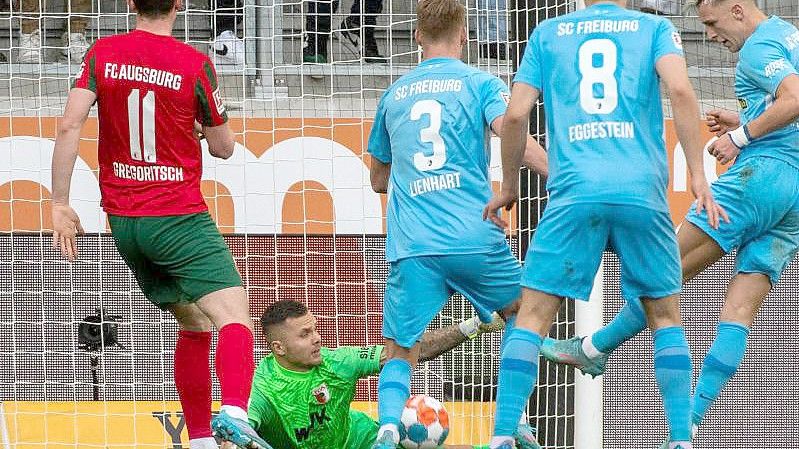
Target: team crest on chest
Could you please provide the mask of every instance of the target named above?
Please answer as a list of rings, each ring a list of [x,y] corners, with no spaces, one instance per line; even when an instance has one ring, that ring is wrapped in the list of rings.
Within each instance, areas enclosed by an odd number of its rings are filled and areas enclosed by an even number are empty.
[[[740,97],[736,100],[738,100],[738,104],[740,109],[746,109],[748,106],[748,104],[745,98]]]
[[[326,404],[330,399],[330,393],[327,385],[323,383],[312,391],[312,394],[318,404]]]

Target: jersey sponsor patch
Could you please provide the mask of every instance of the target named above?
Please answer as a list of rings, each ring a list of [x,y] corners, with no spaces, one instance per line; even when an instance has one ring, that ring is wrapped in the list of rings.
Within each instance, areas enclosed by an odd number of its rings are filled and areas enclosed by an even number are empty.
[[[683,46],[680,34],[676,31],[675,30],[672,34],[672,39],[674,44],[676,48],[682,50]]]
[[[500,96],[506,105],[508,105],[510,100],[510,93],[508,92],[503,92],[505,91],[501,92],[500,91]]]
[[[327,385],[323,383],[312,391],[314,398],[318,404],[326,404],[330,399],[330,393]]]
[[[737,97],[738,104],[740,109],[746,109],[748,106],[748,104],[745,98],[743,98],[739,97],[738,99]]]
[[[86,64],[85,57],[83,61],[82,61],[78,71],[76,75],[76,79],[81,79],[85,70],[86,66]]]
[[[777,73],[789,67],[788,61],[784,58],[781,58],[770,62],[765,66],[764,71],[765,76],[769,78],[773,77]]]
[[[219,87],[213,92],[213,96],[215,104],[218,114],[222,115],[225,111],[225,107],[221,94]]]

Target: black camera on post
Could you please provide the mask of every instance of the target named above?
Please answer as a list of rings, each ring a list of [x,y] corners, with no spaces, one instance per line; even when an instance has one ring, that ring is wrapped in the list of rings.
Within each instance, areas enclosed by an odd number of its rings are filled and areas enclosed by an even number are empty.
[[[86,351],[95,352],[107,347],[118,346],[118,323],[123,317],[119,315],[108,315],[104,308],[97,308],[95,315],[90,315],[85,317],[78,327],[78,348]]]

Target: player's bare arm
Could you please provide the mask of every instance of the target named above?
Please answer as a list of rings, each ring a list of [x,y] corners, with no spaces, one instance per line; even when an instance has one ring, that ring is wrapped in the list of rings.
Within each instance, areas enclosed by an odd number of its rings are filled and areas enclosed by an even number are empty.
[[[705,122],[709,131],[720,137],[724,134],[740,126],[740,117],[737,112],[722,109],[718,110],[712,110],[706,113]]]
[[[730,222],[726,212],[718,205],[714,199],[705,175],[703,157],[703,144],[700,132],[700,114],[696,96],[688,76],[685,58],[676,54],[670,54],[662,57],[656,62],[656,69],[668,92],[671,101],[677,135],[683,147],[689,172],[691,176],[691,186],[692,192],[697,200],[697,211],[706,210],[708,222],[713,228],[718,228],[720,218]]]
[[[76,234],[84,232],[79,217],[69,204],[70,183],[75,163],[78,153],[81,130],[96,99],[96,94],[90,90],[74,88],[69,92],[63,116],[59,122],[52,162],[52,208],[53,230],[53,248],[60,248],[61,253],[70,260],[74,260],[77,256]]]
[[[376,193],[387,193],[391,164],[389,163],[384,163],[373,157],[371,158],[370,175],[371,184],[373,189]]]
[[[522,164],[529,169],[544,177],[548,177],[548,161],[546,152],[537,140],[533,136],[528,134],[524,154],[522,160]],[[495,119],[491,125],[492,131],[498,136],[502,136],[502,129],[504,121],[504,116],[500,116]]]
[[[500,209],[510,210],[518,199],[518,173],[521,166],[528,138],[528,123],[530,111],[540,95],[539,90],[525,83],[517,83],[513,85],[511,97],[502,125],[502,145],[503,183],[499,194],[495,194],[483,211],[483,219],[489,219],[498,226],[504,229],[508,227],[508,223],[498,213]]]
[[[465,321],[457,325],[448,326],[423,333],[420,343],[420,352],[419,361],[424,362],[429,361],[465,342],[470,339],[485,333],[495,332],[504,329],[504,321],[498,314],[494,313],[490,323],[482,323],[476,316]],[[382,351],[380,357],[380,365],[383,366],[388,359],[386,351]]]
[[[232,156],[235,148],[235,141],[232,133],[227,123],[221,125],[212,127],[206,126],[202,126],[202,132],[208,144],[209,152],[212,156],[223,159],[227,159]]]
[[[723,164],[729,163],[740,153],[741,147],[746,145],[751,140],[756,139],[776,130],[780,129],[796,121],[799,116],[799,75],[793,74],[787,76],[779,85],[774,103],[759,116],[744,126],[736,128],[718,139],[708,150],[714,156]]]

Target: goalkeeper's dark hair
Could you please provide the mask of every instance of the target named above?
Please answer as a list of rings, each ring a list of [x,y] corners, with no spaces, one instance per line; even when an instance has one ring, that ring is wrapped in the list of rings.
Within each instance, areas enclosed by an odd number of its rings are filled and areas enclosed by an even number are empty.
[[[304,316],[308,313],[308,309],[306,305],[301,302],[294,300],[280,300],[267,307],[260,319],[264,334],[270,339],[270,330],[273,326],[281,324],[290,318],[298,318]]]
[[[175,0],[133,0],[138,14],[148,18],[158,18],[169,14],[175,6]]]

